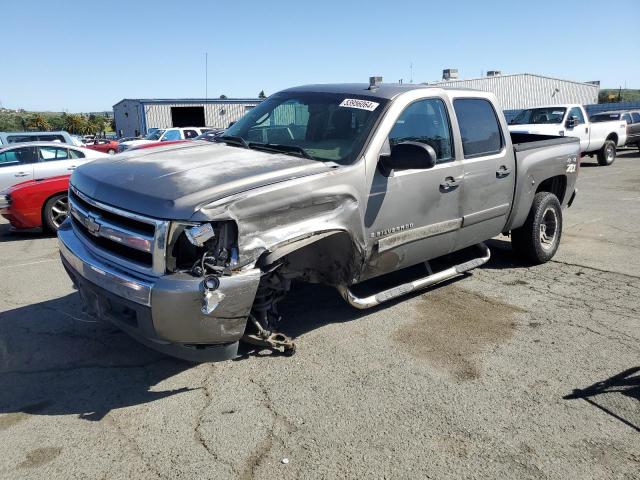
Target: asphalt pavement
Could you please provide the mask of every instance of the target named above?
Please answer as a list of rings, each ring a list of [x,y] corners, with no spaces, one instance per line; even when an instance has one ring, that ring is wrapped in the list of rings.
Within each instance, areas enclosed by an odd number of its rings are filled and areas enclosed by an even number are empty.
[[[16,234],[0,222],[0,479],[161,479],[434,478],[585,479],[640,478],[640,153],[626,150],[611,167],[598,167],[592,159],[584,159],[578,181],[579,195],[567,212],[561,247],[553,262],[529,268],[514,260],[507,237],[491,240],[492,261],[472,274],[370,311],[358,311],[346,305],[332,288],[299,285],[282,304],[283,330],[296,337],[297,353],[293,356],[249,355],[223,363],[194,365],[165,357],[133,341],[120,331],[83,314],[79,300],[59,261],[55,238],[36,233]]]

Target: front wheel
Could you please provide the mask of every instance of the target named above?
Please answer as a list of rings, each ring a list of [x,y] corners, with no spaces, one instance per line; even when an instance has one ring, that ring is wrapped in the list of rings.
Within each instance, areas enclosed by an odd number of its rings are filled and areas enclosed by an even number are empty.
[[[607,166],[611,165],[614,161],[616,157],[616,144],[610,140],[606,140],[602,148],[598,151],[597,156],[597,161],[600,166]]]
[[[530,212],[523,226],[511,232],[512,248],[516,254],[531,263],[536,264],[545,263],[553,258],[559,246],[562,230],[562,210],[559,200],[554,194],[547,192],[540,192],[535,195]]]
[[[64,221],[68,217],[69,211],[68,197],[66,193],[61,193],[50,198],[46,203],[43,209],[43,221],[45,229],[53,233],[57,232],[59,228]]]
[[[113,155],[117,152],[113,149],[109,149],[107,152],[108,154]]]

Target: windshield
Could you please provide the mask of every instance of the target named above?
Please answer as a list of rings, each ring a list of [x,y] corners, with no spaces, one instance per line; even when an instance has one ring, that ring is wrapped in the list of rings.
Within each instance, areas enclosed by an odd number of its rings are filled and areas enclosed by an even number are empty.
[[[566,108],[558,107],[546,107],[544,108],[536,108],[523,110],[512,119],[510,123],[512,125],[537,124],[560,124],[566,112]]]
[[[156,130],[148,134],[144,137],[147,140],[159,140],[165,130]]]
[[[372,127],[386,105],[387,100],[359,95],[310,92],[283,92],[272,96],[248,112],[236,123],[229,128],[220,139],[233,139],[234,143],[252,148],[281,152],[326,161],[332,161],[343,164],[351,163],[360,152]]]
[[[600,122],[611,121],[620,120],[621,114],[619,113],[608,113],[604,114],[597,114],[590,117],[590,121],[596,123]]]

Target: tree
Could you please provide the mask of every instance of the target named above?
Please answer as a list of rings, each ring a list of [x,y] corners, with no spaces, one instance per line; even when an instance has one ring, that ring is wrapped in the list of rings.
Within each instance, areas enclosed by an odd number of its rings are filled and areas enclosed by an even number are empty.
[[[47,131],[51,129],[50,125],[46,118],[42,115],[38,113],[32,117],[27,120],[27,128],[33,129],[39,131]]]
[[[84,133],[87,127],[87,123],[81,115],[77,114],[68,114],[70,115],[65,115],[64,119],[65,123],[65,130],[71,133]]]
[[[222,94],[219,98],[223,100],[226,100],[228,97],[226,95]]]
[[[259,99],[263,99],[266,98],[266,94],[265,94],[264,90],[261,90],[258,96]]]

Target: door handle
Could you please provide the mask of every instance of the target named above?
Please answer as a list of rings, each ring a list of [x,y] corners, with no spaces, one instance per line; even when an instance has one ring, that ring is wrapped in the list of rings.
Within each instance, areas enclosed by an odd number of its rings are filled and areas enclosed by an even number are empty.
[[[511,169],[503,165],[496,171],[496,174],[497,178],[503,178],[507,176],[511,173]]]
[[[440,183],[441,190],[450,191],[458,187],[460,185],[459,184],[455,178],[450,176],[451,177],[446,177],[442,183]]]
[[[14,175],[16,177],[25,177],[29,175],[28,173],[23,172],[19,172]]]
[[[68,170],[72,170],[76,169],[76,166],[74,165],[71,166],[66,169]]]

